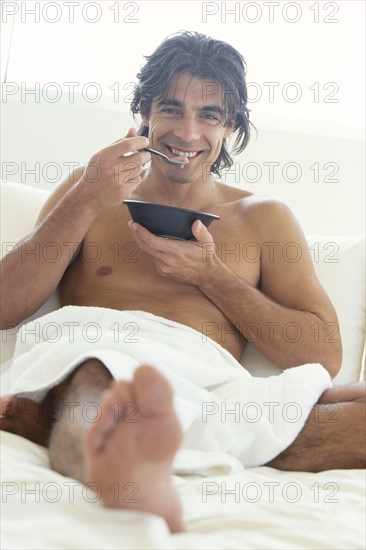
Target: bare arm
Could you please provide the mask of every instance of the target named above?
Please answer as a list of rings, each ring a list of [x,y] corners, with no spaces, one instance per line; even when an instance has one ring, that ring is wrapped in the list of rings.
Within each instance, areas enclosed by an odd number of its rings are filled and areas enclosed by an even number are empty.
[[[266,229],[261,236],[261,267],[260,290],[256,289],[243,279],[234,273],[216,256],[212,259],[212,267],[210,276],[204,279],[198,287],[231,321],[258,350],[282,369],[306,363],[319,362],[335,377],[341,367],[341,342],[336,312],[315,274],[305,237],[299,225],[287,207],[278,203],[263,205],[263,212],[259,219],[265,220]]]
[[[95,217],[95,210],[88,203],[80,210],[80,204],[84,198],[82,188],[77,184],[71,186],[66,180],[50,198],[45,205],[34,229],[19,242],[15,248],[1,260],[1,329],[6,329],[16,325],[33,313],[52,295],[69,264],[78,251],[79,246],[84,236]]]
[[[106,148],[93,156],[88,165],[88,169],[78,169],[70,178],[63,182],[51,196],[43,208],[34,229],[18,243],[16,247],[1,260],[1,330],[13,327],[32,314],[49,298],[57,287],[66,269],[80,251],[81,244],[89,228],[101,211],[116,205],[129,196],[133,189],[139,184],[143,164],[150,159],[149,153],[139,153],[125,157],[124,154],[141,148],[147,144],[145,138],[136,136],[132,129],[125,138]]]
[[[213,250],[212,246],[206,247],[210,252],[205,255],[205,245],[214,243],[212,237],[206,228],[199,229],[196,221],[192,228],[198,243],[179,243],[156,237],[137,224],[130,227],[140,248],[154,256],[159,273],[176,280],[197,286],[260,352],[283,369],[310,362],[320,362],[332,376],[336,376],[341,364],[341,344],[336,313],[328,297],[316,277],[305,237],[297,221],[286,206],[273,200],[246,210],[246,216],[253,216],[253,224],[259,228],[257,242],[261,249],[261,266],[260,291],[225,265]]]
[[[333,378],[338,372],[341,364],[341,343],[337,318],[330,305],[323,300],[323,304],[317,303],[309,306],[305,309],[299,309],[276,302],[235,274],[221,263],[213,277],[199,287],[206,295],[256,348],[278,366],[284,369],[305,363],[319,362],[328,370]],[[299,284],[299,293],[307,291]]]

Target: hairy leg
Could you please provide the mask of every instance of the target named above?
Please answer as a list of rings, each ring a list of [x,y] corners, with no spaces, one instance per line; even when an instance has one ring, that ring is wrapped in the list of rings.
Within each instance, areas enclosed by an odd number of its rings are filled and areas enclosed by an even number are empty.
[[[112,377],[109,372],[100,361],[91,358],[81,365],[62,383],[50,392],[52,401],[57,412],[48,442],[50,465],[53,470],[83,482],[84,458],[83,441],[86,430],[92,426],[97,419],[103,392],[108,388],[112,381]]]
[[[137,369],[132,382],[113,382],[109,372],[99,360],[88,360],[79,367],[62,383],[51,391],[41,406],[29,400],[6,398],[2,400],[4,413],[3,428],[17,433],[42,444],[48,442],[50,465],[57,472],[74,478],[83,483],[95,483],[100,491],[103,503],[109,507],[146,511],[164,517],[173,533],[184,530],[180,500],[172,481],[172,463],[182,438],[180,424],[173,408],[173,395],[169,383],[152,367],[144,366]]]
[[[359,383],[327,389],[312,410],[302,430],[294,442],[274,459],[265,465],[281,470],[318,472],[333,469],[357,469],[366,467],[366,430],[365,421],[366,417],[365,384]]]
[[[97,404],[102,393],[109,385],[112,379],[107,369],[98,360],[88,360],[80,366],[60,384],[48,392],[42,403],[37,403],[29,399],[11,395],[0,397],[0,429],[26,438],[38,444],[48,447],[50,442],[51,430],[57,426],[57,422],[61,417],[69,419],[71,424],[76,426],[75,422],[77,418],[77,404],[85,409],[79,412],[85,416],[91,413],[93,400]],[[77,394],[75,388],[80,386],[79,390],[88,392],[85,396]]]
[[[41,403],[37,403],[31,400],[11,395],[9,396],[4,396],[0,398],[0,430],[16,434],[26,438],[40,445],[47,446],[55,415],[55,407],[49,392],[46,397]]]

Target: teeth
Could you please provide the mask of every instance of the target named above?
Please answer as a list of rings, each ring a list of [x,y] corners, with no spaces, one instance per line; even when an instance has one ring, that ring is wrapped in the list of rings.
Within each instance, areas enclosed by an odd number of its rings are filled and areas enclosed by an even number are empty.
[[[171,151],[176,155],[178,156],[191,158],[196,156],[199,153],[197,152],[186,152],[176,149],[175,149],[171,147]]]

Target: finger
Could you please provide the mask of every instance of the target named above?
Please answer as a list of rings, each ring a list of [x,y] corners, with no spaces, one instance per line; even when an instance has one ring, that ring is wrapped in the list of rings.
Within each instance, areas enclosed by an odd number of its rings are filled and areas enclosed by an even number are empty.
[[[136,242],[141,249],[151,254],[153,251],[156,256],[161,252],[165,253],[167,251],[168,239],[161,237],[155,235],[139,224],[131,220],[128,222],[128,226],[132,235],[134,236]]]
[[[112,143],[113,144],[119,143],[123,140],[127,138],[135,137],[137,136],[137,132],[135,128],[131,127],[127,132],[124,137],[120,138]]]
[[[144,165],[151,160],[151,155],[147,152],[142,152],[126,156],[122,156],[117,159],[115,163],[119,170],[123,171],[126,170],[141,169],[142,171]]]
[[[150,236],[155,237],[156,236],[141,225],[136,222],[135,223],[132,219],[128,222],[128,226],[131,233],[141,242],[148,242]]]
[[[145,147],[150,143],[147,138],[143,136],[134,136],[132,137],[127,137],[121,140],[120,144],[115,144],[120,147],[123,154],[131,153],[135,153],[139,151]]]
[[[193,246],[197,247],[201,243],[191,240],[187,241],[181,240],[176,240],[176,239],[163,236],[158,236],[152,233],[136,222],[129,220],[128,224],[130,231],[134,237],[137,244],[145,251],[152,253],[152,249],[154,251],[154,255],[158,258],[159,252],[162,259],[168,254],[173,254],[177,252],[177,249],[181,249],[187,247],[189,248]]]
[[[137,135],[137,132],[135,128],[131,127],[132,128],[129,128],[128,132],[127,132],[125,137],[127,138],[134,137]]]
[[[149,144],[149,140],[146,137],[134,135],[134,136],[124,137],[103,149],[106,153],[115,155],[117,154],[122,156],[128,153],[133,153],[145,147]]]
[[[202,244],[205,243],[213,243],[214,241],[212,236],[205,225],[199,220],[197,220],[191,225],[192,232],[197,241]]]

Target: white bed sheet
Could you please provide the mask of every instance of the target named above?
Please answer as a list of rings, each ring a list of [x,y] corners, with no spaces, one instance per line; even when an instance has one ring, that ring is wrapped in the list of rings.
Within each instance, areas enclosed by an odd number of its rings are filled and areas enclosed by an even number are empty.
[[[175,477],[182,499],[188,532],[171,535],[163,519],[150,514],[104,508],[90,488],[86,491],[72,479],[64,477],[49,469],[47,450],[16,435],[1,432],[1,483],[2,489],[1,548],[12,549],[106,549],[118,548],[129,549],[245,549],[365,549],[365,470],[334,470],[317,474],[296,472],[282,472],[266,467],[254,468],[214,477]]]

